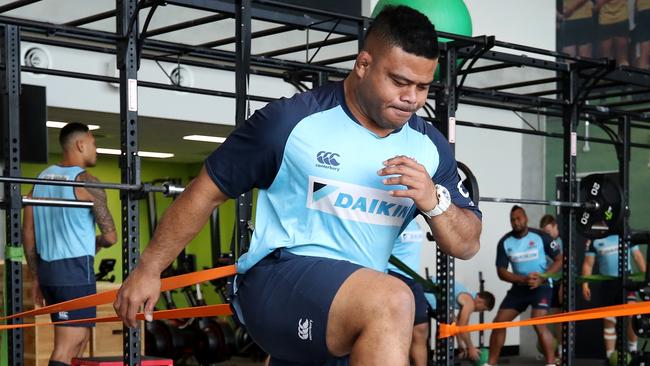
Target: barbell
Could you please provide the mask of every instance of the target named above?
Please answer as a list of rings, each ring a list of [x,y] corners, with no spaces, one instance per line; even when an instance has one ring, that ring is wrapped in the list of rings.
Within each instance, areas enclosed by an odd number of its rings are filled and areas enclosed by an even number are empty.
[[[579,188],[579,202],[572,202],[553,200],[545,200],[521,198],[504,198],[480,196],[478,182],[476,178],[468,166],[462,162],[458,162],[459,188],[467,193],[474,203],[486,202],[543,205],[576,208],[577,225],[575,229],[586,238],[596,239],[620,232],[622,217],[625,213],[623,205],[623,193],[619,184],[607,174],[592,174],[585,177],[581,180]]]
[[[174,185],[168,182],[165,182],[160,185],[154,185],[145,183],[141,184],[108,183],[100,182],[72,181],[64,180],[46,179],[34,178],[14,177],[0,176],[0,183],[9,183],[28,184],[43,185],[66,186],[86,188],[96,188],[146,193],[151,192],[161,193],[168,196],[178,195],[184,191],[184,187]],[[42,204],[40,203],[30,203],[33,204]]]

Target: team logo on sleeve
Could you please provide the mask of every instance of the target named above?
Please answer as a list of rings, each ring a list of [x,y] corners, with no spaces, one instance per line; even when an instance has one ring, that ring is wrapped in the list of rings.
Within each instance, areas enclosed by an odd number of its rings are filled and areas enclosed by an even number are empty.
[[[385,190],[372,188],[364,186],[333,180],[310,176],[306,206],[310,209],[316,210],[337,216],[343,219],[372,224],[395,226],[401,226],[406,218],[412,213],[413,202],[410,198],[393,197]]]
[[[550,244],[550,248],[553,250],[557,250],[558,248],[558,243],[556,241],[552,241]]]

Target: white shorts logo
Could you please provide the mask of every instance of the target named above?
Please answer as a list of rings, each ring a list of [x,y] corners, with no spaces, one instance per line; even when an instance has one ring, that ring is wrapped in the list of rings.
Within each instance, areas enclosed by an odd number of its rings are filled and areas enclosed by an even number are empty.
[[[424,239],[424,235],[422,231],[419,230],[415,231],[401,232],[400,237],[401,242],[406,243],[421,243]]]
[[[413,201],[409,198],[393,197],[385,190],[379,189],[333,180],[310,176],[306,206],[311,209],[331,214],[343,219],[372,224],[394,226],[402,226],[406,218],[412,213]]]
[[[58,316],[60,320],[68,320],[69,318],[68,312],[66,311],[62,311],[58,313]]]
[[[298,335],[301,340],[312,340],[312,320],[308,319],[307,318],[303,321],[302,317],[298,322]]]

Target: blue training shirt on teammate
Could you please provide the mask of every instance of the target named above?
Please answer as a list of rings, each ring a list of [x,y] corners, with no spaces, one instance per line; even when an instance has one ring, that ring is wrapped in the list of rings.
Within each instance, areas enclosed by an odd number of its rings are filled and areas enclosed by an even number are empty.
[[[402,233],[400,233],[393,247],[392,255],[408,266],[410,268],[417,272],[419,271],[422,244],[424,239],[424,234],[416,220],[414,218]],[[412,278],[411,276],[405,273],[390,263],[388,263],[388,270],[398,273],[408,278]]]
[[[615,276],[619,275],[618,270],[619,268],[618,263],[619,257],[618,253],[619,243],[619,235],[611,235],[604,238],[593,240],[589,245],[585,254],[587,256],[595,256],[598,263],[599,273],[602,275]],[[640,250],[637,244],[628,249],[628,257],[627,270],[631,272],[631,260],[632,252]]]
[[[540,230],[529,228],[527,234],[521,238],[516,238],[512,232],[505,235],[498,243],[497,251],[496,266],[507,269],[509,264],[512,266],[512,272],[518,275],[525,276],[532,272],[543,273],[548,269],[547,256],[554,259],[560,252],[559,245],[547,234]]]
[[[480,218],[480,212],[471,201],[467,192],[459,190],[457,166],[450,148],[443,135],[420,117],[413,115],[404,126],[385,137],[379,137],[358,123],[345,104],[342,81],[273,102],[259,110],[231,134],[225,142],[207,158],[205,164],[208,174],[225,195],[235,197],[254,188],[259,188],[255,227],[249,251],[238,260],[238,271],[242,274],[278,247],[285,247],[294,254],[346,260],[384,272],[396,237],[414,216],[416,209],[412,199],[391,196],[389,191],[406,187],[384,185],[377,171],[384,167],[382,162],[397,155],[411,156],[421,163],[435,182],[444,186],[450,191],[453,203],[459,207],[472,209]]]
[[[469,288],[459,281],[455,280],[454,283],[454,297],[455,295],[454,308],[456,309],[460,309],[459,296],[463,293],[467,294],[474,298],[476,297],[476,292],[470,291]],[[436,310],[437,308],[437,301],[435,295],[431,293],[425,293],[425,297],[431,309]],[[436,277],[431,277],[431,279],[434,283],[438,281]]]
[[[90,284],[95,283],[93,260],[95,253],[95,220],[91,208],[34,206],[34,228],[37,253],[40,259],[38,264],[39,278],[40,283],[44,285],[57,285]],[[36,198],[52,198],[77,200],[73,187],[67,186],[41,185],[34,185],[32,196]],[[49,179],[75,181],[78,176],[85,171],[82,167],[74,166],[68,167],[52,165],[39,174],[39,179]]]

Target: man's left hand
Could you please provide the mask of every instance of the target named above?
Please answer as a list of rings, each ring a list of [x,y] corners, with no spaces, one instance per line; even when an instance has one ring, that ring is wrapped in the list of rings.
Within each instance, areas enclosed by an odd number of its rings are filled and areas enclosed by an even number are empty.
[[[422,211],[431,211],[438,203],[435,186],[429,174],[423,165],[419,164],[415,159],[403,155],[399,155],[383,162],[384,167],[378,171],[378,175],[383,176],[391,176],[383,180],[384,185],[401,185],[406,187],[406,189],[396,189],[391,191],[391,195],[395,197],[407,197],[412,199],[415,203],[417,208]]]

